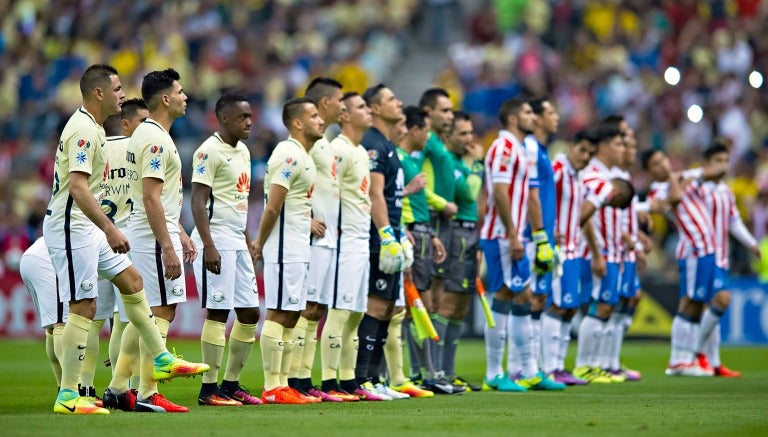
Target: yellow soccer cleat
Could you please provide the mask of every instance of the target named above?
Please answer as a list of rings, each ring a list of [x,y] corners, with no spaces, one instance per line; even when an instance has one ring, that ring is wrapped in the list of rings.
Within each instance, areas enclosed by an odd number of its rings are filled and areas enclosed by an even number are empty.
[[[91,415],[107,415],[110,413],[107,409],[96,406],[85,397],[79,396],[78,392],[72,390],[64,389],[60,391],[53,408],[53,413],[64,414]]]
[[[164,352],[154,360],[153,376],[155,380],[160,381],[166,380],[181,376],[185,377],[189,377],[201,374],[209,370],[210,366],[204,363],[194,363],[187,361],[175,356],[168,352]]]
[[[434,392],[420,388],[411,381],[407,380],[404,384],[397,386],[393,385],[389,387],[395,391],[406,394],[413,398],[429,398],[434,397]]]

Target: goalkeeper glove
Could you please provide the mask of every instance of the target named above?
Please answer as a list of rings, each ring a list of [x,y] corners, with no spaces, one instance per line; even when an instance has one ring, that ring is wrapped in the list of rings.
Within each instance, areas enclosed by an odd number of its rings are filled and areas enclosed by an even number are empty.
[[[391,226],[385,226],[378,230],[379,236],[381,240],[379,263],[379,269],[386,274],[392,274],[401,271],[404,263],[404,258],[403,249],[400,243],[399,243]]]
[[[401,227],[400,234],[400,243],[403,250],[404,259],[404,263],[402,269],[404,271],[412,265],[414,261],[414,248],[412,243],[408,237],[407,233]]]
[[[552,247],[549,241],[546,231],[542,230],[539,230],[532,233],[532,241],[536,244],[536,253],[534,263],[534,269],[536,273],[547,273],[552,269],[553,259],[554,256]]]

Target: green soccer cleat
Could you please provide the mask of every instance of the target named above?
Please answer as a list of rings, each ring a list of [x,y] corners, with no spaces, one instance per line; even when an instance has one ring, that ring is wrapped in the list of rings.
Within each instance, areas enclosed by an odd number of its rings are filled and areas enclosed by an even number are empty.
[[[210,366],[204,363],[195,363],[189,362],[168,352],[164,352],[154,360],[153,378],[158,381],[166,380],[181,376],[185,377],[189,377],[201,374],[209,370]]]
[[[540,371],[535,376],[528,378],[522,378],[516,382],[521,386],[529,390],[561,391],[565,389],[566,385],[562,383],[556,382],[550,379],[546,374]]]
[[[85,397],[79,396],[77,391],[66,389],[62,389],[59,393],[53,408],[53,413],[64,414],[89,415],[108,415],[109,411],[104,408],[96,406]]]
[[[600,368],[598,367],[581,366],[574,369],[573,374],[575,377],[589,381],[591,383],[596,383],[600,384],[605,383],[612,383],[614,382],[610,375],[609,375]]]

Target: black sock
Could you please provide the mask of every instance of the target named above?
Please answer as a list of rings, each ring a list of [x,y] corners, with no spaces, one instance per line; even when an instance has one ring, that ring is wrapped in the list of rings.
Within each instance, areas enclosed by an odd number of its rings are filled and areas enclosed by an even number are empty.
[[[307,391],[307,392],[313,388],[313,386],[311,378],[302,378],[298,379],[298,384],[300,388],[300,390]]]
[[[325,392],[327,393],[331,391],[338,390],[339,386],[336,380],[337,379],[330,379],[328,380],[323,380],[321,383],[321,391]]]
[[[373,351],[372,351],[368,368],[368,380],[375,383],[380,382],[379,377],[379,368],[384,356],[384,347],[388,334],[389,320],[381,320],[383,321],[378,321],[379,323],[376,333],[376,340]]]
[[[377,332],[380,324],[379,320],[365,314],[358,328],[359,346],[355,372],[358,384],[362,384],[368,380],[369,368],[372,364],[371,359],[377,343]],[[378,361],[375,368],[378,369]]]
[[[354,380],[342,380],[340,381],[340,385],[341,389],[348,393],[352,393],[357,390],[359,386],[358,381],[353,379]]]
[[[288,386],[291,388],[297,389],[298,390],[300,388],[299,383],[299,379],[297,378],[288,378],[287,383],[288,381]]]
[[[239,382],[237,381],[231,381],[223,380],[221,384],[221,388],[223,391],[232,392],[237,391],[239,388]]]
[[[216,382],[212,383],[202,383],[200,393],[200,397],[203,397],[208,396],[213,394],[217,392],[218,387]]]

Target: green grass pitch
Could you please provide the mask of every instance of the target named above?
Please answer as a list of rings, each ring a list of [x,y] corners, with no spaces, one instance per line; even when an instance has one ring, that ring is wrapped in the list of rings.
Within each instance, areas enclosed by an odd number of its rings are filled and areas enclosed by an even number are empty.
[[[723,355],[725,362],[744,373],[740,379],[700,378],[672,378],[662,375],[668,355],[668,343],[629,341],[624,348],[624,362],[644,372],[642,382],[570,388],[561,393],[530,392],[517,394],[486,392],[379,403],[323,404],[300,406],[264,406],[229,408],[198,407],[195,402],[201,379],[181,379],[160,386],[161,391],[171,400],[191,407],[189,414],[142,414],[114,412],[108,417],[78,417],[54,415],[51,411],[56,387],[46,358],[42,341],[5,341],[0,343],[0,429],[11,436],[24,435],[160,435],[175,436],[202,435],[286,435],[307,436],[365,435],[569,435],[768,435],[768,348],[724,348]],[[461,375],[475,382],[480,382],[484,371],[484,348],[482,342],[474,340],[461,342],[457,367]],[[255,346],[241,382],[259,394],[262,381],[259,350]],[[200,359],[199,342],[170,339],[169,345],[189,359]],[[108,369],[99,367],[96,376],[97,389],[101,391],[108,381]],[[106,357],[106,343],[102,343],[100,361]]]

